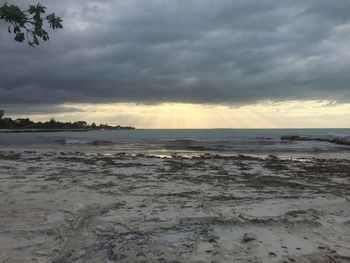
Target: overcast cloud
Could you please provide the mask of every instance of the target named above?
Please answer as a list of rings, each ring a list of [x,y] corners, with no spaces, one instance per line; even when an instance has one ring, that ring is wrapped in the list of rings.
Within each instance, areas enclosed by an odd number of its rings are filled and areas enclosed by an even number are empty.
[[[223,104],[248,104],[263,100],[281,101],[286,100],[322,99],[350,102],[350,0],[344,0],[201,0],[138,0],[70,0],[52,1],[40,1],[64,20],[64,30],[51,32],[51,41],[33,49],[13,41],[4,24],[0,23],[0,104],[6,105],[39,104],[126,102],[156,103],[165,102],[216,103]],[[10,1],[24,8],[33,0]]]

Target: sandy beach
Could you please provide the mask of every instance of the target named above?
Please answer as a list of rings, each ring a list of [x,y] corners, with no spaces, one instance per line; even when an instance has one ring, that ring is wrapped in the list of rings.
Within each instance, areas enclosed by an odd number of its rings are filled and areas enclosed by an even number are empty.
[[[0,262],[206,262],[350,262],[350,161],[337,159],[279,159],[274,157],[260,158],[239,155],[231,156],[204,155],[190,158],[175,156],[168,158],[144,155],[116,154],[92,154],[80,152],[18,151],[1,151],[0,156]]]

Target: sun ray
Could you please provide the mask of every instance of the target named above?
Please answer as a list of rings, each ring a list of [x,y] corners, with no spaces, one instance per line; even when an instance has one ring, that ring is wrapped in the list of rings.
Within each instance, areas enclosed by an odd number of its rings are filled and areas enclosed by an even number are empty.
[[[90,122],[129,125],[135,126],[139,128],[276,128],[305,127],[309,128],[322,127],[350,127],[350,104],[339,104],[328,101],[296,101],[274,102],[265,101],[254,104],[237,107],[230,105],[184,104],[186,103],[166,103],[150,105],[130,103],[98,104],[68,104],[60,105],[60,108],[68,110],[58,113],[53,112],[49,114],[32,114],[31,119],[38,121],[45,121],[54,116],[57,120],[67,121],[84,120]],[[25,117],[28,115],[10,115],[14,117]],[[77,109],[74,111],[69,111],[69,109]]]

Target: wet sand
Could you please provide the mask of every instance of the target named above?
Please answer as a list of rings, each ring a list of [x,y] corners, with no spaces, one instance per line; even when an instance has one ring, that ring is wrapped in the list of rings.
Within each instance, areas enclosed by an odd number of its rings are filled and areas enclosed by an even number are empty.
[[[299,159],[257,158],[245,156],[233,156],[227,157],[210,155],[188,158],[181,157],[165,158],[137,155],[119,154],[109,155],[74,152],[56,152],[2,151],[0,157],[0,262],[208,262],[350,262],[350,161],[335,159]]]

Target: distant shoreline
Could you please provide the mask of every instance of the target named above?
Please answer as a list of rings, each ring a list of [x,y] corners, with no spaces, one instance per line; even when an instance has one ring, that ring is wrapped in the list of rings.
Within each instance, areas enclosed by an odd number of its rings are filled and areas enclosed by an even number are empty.
[[[27,118],[20,118],[14,119],[7,117],[3,118],[4,114],[4,110],[0,110],[0,133],[12,133],[35,132],[62,132],[66,131],[73,132],[84,132],[92,130],[128,130],[135,129],[135,127],[129,126],[122,126],[118,125],[114,126],[111,126],[107,124],[102,124],[96,125],[95,123],[89,124],[85,121],[65,122],[56,121],[53,117],[49,121],[43,122],[35,122]]]
[[[17,133],[42,132],[86,132],[90,131],[109,130],[135,130],[133,129],[122,128],[120,129],[0,129],[0,133]]]

